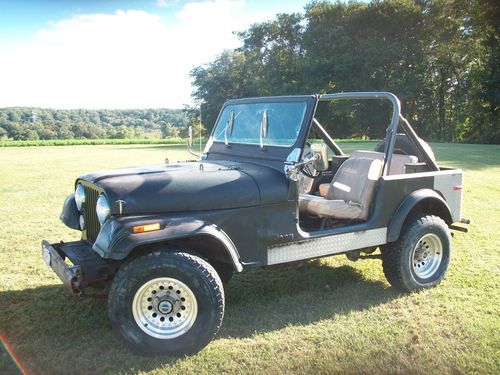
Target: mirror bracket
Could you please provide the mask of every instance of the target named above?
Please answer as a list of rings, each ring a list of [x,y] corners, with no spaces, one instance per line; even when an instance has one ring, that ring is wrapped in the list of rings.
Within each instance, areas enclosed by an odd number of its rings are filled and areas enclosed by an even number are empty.
[[[187,141],[188,149],[189,153],[197,157],[200,157],[200,155],[196,153],[192,150],[193,139],[192,130],[192,126],[189,126],[188,129],[188,143]]]

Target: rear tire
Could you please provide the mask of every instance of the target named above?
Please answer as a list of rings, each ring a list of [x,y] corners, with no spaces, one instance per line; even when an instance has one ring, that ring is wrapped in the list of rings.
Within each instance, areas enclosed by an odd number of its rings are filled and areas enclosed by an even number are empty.
[[[382,246],[382,262],[384,273],[389,283],[398,290],[405,292],[412,292],[436,286],[443,278],[447,270],[451,256],[451,238],[449,229],[444,221],[436,216],[423,216],[411,221],[403,230],[398,241]]]
[[[224,312],[224,292],[221,280],[212,266],[201,258],[182,252],[155,251],[146,254],[130,261],[120,268],[112,284],[108,299],[108,317],[113,328],[128,347],[139,353],[149,355],[182,355],[196,353],[204,347],[215,337],[222,323]]]

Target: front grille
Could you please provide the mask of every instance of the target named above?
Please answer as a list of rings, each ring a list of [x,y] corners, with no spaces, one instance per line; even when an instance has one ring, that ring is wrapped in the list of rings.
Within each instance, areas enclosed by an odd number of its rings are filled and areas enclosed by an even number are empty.
[[[98,199],[100,192],[96,187],[89,185],[84,184],[85,198],[84,216],[85,220],[85,239],[91,243],[94,243],[99,233],[100,229],[100,224],[97,217],[96,210],[97,199]]]

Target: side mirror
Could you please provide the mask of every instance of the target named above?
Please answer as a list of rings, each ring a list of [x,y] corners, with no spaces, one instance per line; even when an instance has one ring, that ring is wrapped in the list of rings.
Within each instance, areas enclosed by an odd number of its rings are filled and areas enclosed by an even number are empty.
[[[199,155],[192,150],[193,141],[192,126],[189,126],[188,131],[188,142],[187,140],[188,149],[189,153],[197,157],[199,157]]]

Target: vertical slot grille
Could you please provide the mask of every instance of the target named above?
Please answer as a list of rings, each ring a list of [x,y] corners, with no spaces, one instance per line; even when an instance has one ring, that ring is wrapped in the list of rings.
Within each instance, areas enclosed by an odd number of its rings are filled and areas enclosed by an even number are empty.
[[[84,185],[85,195],[85,212],[84,210],[85,218],[85,224],[86,238],[89,242],[93,243],[96,239],[100,230],[100,225],[97,216],[96,212],[96,208],[97,200],[99,196],[99,191],[91,186]]]

